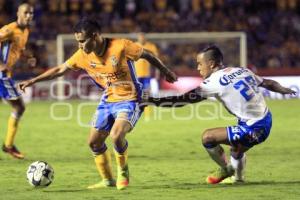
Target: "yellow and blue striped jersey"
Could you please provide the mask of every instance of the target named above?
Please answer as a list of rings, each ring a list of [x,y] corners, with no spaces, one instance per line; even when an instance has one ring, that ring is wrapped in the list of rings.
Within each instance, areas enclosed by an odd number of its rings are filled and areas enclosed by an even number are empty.
[[[29,33],[29,28],[21,29],[16,22],[13,22],[9,24],[4,26],[0,29],[0,35],[1,51],[0,56],[1,62],[5,64],[8,68],[10,68],[16,63],[25,47],[26,44],[28,39]],[[6,76],[10,77],[13,75],[9,72]]]
[[[141,91],[141,87],[137,79],[134,67],[134,61],[139,59],[143,51],[142,47],[129,40],[123,39],[105,39],[106,47],[104,55],[100,57],[93,52],[87,55],[82,49],[78,49],[65,63],[69,68],[74,69],[81,69],[87,72],[87,73],[93,80],[97,85],[105,91],[103,99],[107,102],[114,102],[136,100],[140,99]]]
[[[143,59],[139,59],[139,60],[135,62],[136,73],[137,73],[138,78],[152,77],[151,76],[151,66],[149,62],[147,60]],[[154,44],[150,42],[146,42],[146,43],[142,45],[143,44],[137,43],[137,44],[141,45],[143,48],[151,52],[155,55],[158,56],[158,50],[155,44]]]

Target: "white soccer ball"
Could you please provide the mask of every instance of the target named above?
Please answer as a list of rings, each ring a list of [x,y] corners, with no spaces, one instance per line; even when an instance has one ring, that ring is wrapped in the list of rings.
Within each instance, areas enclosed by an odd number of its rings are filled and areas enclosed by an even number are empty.
[[[45,187],[49,186],[52,182],[54,178],[54,171],[52,167],[46,162],[42,161],[37,161],[32,163],[31,163],[27,171],[27,179],[30,185],[34,186],[35,187]]]

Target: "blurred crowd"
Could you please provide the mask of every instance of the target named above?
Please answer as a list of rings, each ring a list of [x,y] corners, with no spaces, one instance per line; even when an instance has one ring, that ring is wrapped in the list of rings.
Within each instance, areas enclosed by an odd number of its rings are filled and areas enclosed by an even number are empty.
[[[154,32],[186,32],[209,31],[242,31],[247,33],[248,47],[248,64],[260,68],[273,68],[290,67],[295,68],[300,66],[300,0],[29,0],[27,1],[35,6],[35,16],[30,39],[42,58],[38,60],[44,62],[42,66],[49,65],[49,62],[45,62],[47,55],[47,49],[35,43],[39,40],[55,40],[58,33],[72,33],[72,27],[83,15],[93,15],[98,18],[102,28],[102,32],[109,33]],[[24,1],[0,0],[0,24],[1,26],[15,19],[15,15],[17,6]],[[182,50],[179,54],[173,53],[173,60],[183,59],[190,56],[190,52],[194,50],[190,48],[186,51]],[[189,58],[187,64],[192,67],[193,63]]]

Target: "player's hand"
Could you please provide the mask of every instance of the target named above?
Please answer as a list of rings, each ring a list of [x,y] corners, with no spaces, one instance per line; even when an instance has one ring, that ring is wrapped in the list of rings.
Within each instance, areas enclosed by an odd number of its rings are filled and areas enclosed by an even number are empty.
[[[167,81],[171,83],[175,83],[173,82],[177,81],[177,77],[175,73],[171,71],[169,71],[165,74],[166,78],[166,82]]]
[[[296,95],[296,91],[293,90],[289,88],[285,88],[283,92],[281,93],[284,94]]]
[[[27,60],[27,65],[28,63],[30,67],[35,67],[37,62],[37,59],[34,57],[29,58]]]
[[[25,88],[30,86],[33,85],[33,81],[31,80],[25,80],[27,81],[23,81],[18,84],[19,89],[24,92],[25,92]]]

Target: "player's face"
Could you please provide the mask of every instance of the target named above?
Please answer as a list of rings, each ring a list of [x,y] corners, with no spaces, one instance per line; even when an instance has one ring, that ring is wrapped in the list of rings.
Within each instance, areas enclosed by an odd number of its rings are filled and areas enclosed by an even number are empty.
[[[21,25],[25,26],[29,26],[32,21],[33,17],[33,11],[34,11],[32,6],[26,5],[24,5],[20,7],[17,14],[18,16],[18,23]]]
[[[197,55],[197,69],[199,70],[200,74],[204,79],[210,76],[213,71],[212,68],[213,70],[213,65],[212,61],[206,58],[204,53],[201,53]]]
[[[84,32],[78,32],[80,33],[75,33],[75,37],[78,43],[78,47],[84,51],[84,52],[88,54],[95,50],[96,44],[96,40],[95,42],[94,36],[89,36]]]

